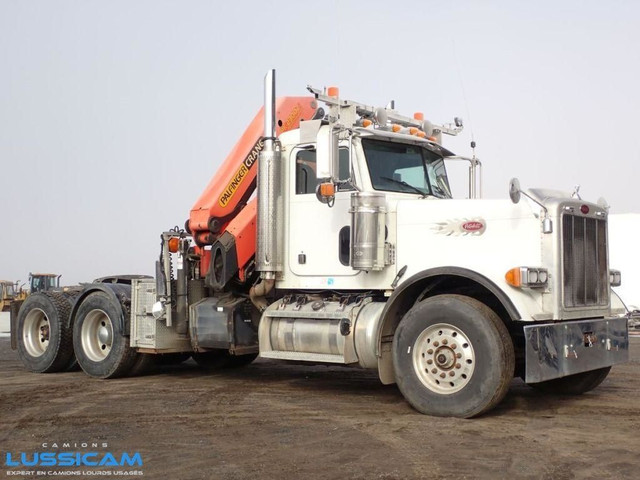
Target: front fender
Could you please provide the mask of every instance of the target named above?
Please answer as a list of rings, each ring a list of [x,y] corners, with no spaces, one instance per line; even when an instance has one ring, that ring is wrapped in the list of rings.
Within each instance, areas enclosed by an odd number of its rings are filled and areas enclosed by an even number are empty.
[[[388,300],[382,313],[378,337],[381,341],[387,335],[392,335],[401,318],[419,298],[425,297],[432,293],[457,293],[451,289],[458,285],[470,286],[475,285],[479,287],[479,291],[483,291],[487,298],[492,297],[493,302],[497,301],[501,305],[509,319],[513,321],[521,319],[520,314],[508,296],[493,282],[479,273],[459,267],[439,267],[433,269],[429,269],[419,272],[401,283]]]
[[[520,314],[507,295],[489,279],[473,271],[458,267],[439,267],[422,271],[405,280],[393,293],[384,307],[378,327],[377,336],[378,342],[377,346],[378,366],[379,377],[383,384],[395,383],[391,346],[396,329],[401,319],[417,301],[435,295],[457,293],[475,298],[491,308],[500,316],[504,323],[521,319]]]

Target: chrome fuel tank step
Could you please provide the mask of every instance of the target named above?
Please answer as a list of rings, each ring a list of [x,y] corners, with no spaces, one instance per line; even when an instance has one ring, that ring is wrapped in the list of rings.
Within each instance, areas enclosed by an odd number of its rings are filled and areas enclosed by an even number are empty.
[[[365,368],[377,368],[377,328],[385,302],[375,302],[370,298],[359,299],[351,303],[318,299],[301,300],[299,296],[294,302],[282,299],[274,303],[264,312],[260,323],[259,332],[260,355],[265,358],[326,363],[357,364]]]

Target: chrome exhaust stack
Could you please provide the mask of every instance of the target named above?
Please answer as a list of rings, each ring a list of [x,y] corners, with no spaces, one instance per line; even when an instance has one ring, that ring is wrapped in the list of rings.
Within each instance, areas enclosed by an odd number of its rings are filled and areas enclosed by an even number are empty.
[[[271,69],[265,76],[264,134],[264,146],[259,155],[258,168],[258,183],[257,239],[256,252],[256,270],[260,272],[263,279],[274,279],[277,272],[282,271],[282,252],[284,209],[282,192],[283,186],[283,172],[280,145],[276,138],[275,117],[276,111],[275,100],[275,70]]]

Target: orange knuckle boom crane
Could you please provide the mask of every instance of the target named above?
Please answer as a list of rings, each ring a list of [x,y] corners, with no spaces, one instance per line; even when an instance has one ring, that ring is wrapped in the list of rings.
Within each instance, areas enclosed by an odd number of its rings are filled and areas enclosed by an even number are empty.
[[[237,272],[240,279],[244,281],[246,268],[255,255],[256,245],[256,218],[257,198],[250,199],[256,188],[256,184],[258,157],[264,146],[263,130],[264,116],[264,108],[261,108],[231,151],[192,208],[186,229],[192,234],[197,246],[197,253],[201,256],[200,265],[201,273],[206,271],[212,285],[221,287]],[[281,97],[276,100],[277,136],[285,132],[299,128],[300,122],[314,119],[318,111],[318,101],[313,97]],[[217,281],[214,273],[210,272],[212,256],[218,255],[221,260],[234,267],[225,269],[224,276]]]
[[[318,90],[308,86],[311,96],[275,98],[275,71],[265,78],[265,103],[194,205],[184,228],[163,232],[155,277],[124,275],[104,277],[77,287],[33,293],[17,308],[11,307],[11,342],[28,370],[44,373],[68,370],[76,362],[91,377],[108,378],[142,373],[160,354],[164,363],[192,357],[199,365],[216,369],[250,364],[258,355],[267,359],[345,365],[376,370],[383,384],[395,383],[412,407],[425,414],[471,418],[493,409],[505,395],[514,376],[541,390],[575,395],[593,389],[605,379],[612,365],[627,361],[629,344],[625,310],[611,303],[611,287],[621,285],[621,272],[609,268],[607,237],[608,208],[603,202],[591,203],[573,195],[544,189],[522,190],[516,178],[509,183],[509,200],[481,200],[481,162],[475,157],[456,156],[442,145],[442,136],[462,132],[462,120],[436,126],[419,111],[409,117],[396,111],[393,101],[384,109],[341,98],[337,88]],[[445,165],[457,160],[469,163],[468,198],[454,200]]]

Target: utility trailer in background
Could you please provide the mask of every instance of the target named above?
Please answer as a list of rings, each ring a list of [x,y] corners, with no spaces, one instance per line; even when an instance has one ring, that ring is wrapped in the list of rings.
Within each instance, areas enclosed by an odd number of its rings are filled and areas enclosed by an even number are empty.
[[[638,238],[640,238],[640,214],[631,213],[627,214],[610,214],[609,225],[610,248],[612,262],[619,266],[624,273],[624,282],[614,289],[614,302],[619,298],[624,305],[629,319],[629,334],[640,335],[640,258],[638,244]]]

